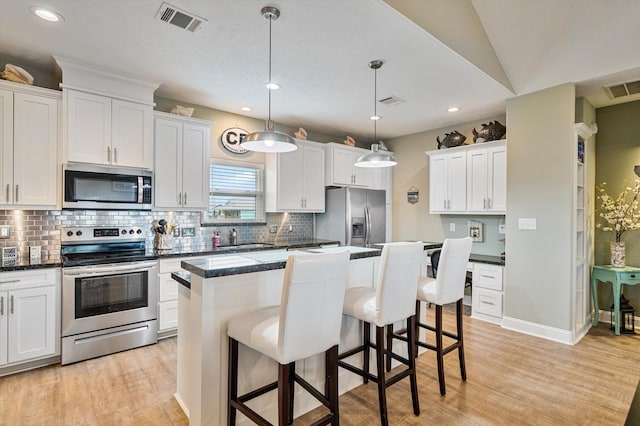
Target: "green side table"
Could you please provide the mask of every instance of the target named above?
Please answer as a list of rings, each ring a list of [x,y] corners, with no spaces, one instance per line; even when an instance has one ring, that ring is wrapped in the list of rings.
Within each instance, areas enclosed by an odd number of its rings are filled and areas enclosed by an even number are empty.
[[[597,326],[599,319],[598,290],[597,281],[605,283],[611,283],[613,291],[615,324],[615,334],[620,336],[620,297],[622,290],[622,285],[635,285],[640,284],[640,268],[631,266],[619,267],[614,267],[610,265],[594,265],[592,268],[591,280],[592,296],[594,307],[593,326]]]

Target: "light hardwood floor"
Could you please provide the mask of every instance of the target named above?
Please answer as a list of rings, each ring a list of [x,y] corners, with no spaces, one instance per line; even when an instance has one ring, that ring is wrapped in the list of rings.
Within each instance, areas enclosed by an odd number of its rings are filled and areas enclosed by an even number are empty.
[[[457,356],[453,353],[445,357],[447,396],[439,395],[434,353],[428,352],[418,358],[418,375],[421,415],[416,417],[412,412],[408,381],[404,380],[388,389],[390,425],[623,425],[640,376],[640,335],[615,336],[602,324],[594,329],[575,346],[569,346],[506,330],[465,316],[465,336],[468,379],[465,383],[459,379]],[[189,423],[173,398],[175,387],[176,338],[170,338],[155,345],[62,367],[51,366],[11,376],[0,378],[0,425],[183,425]],[[376,386],[370,382],[340,397],[341,423],[345,425],[379,425]],[[295,425],[310,424],[308,415],[296,420]],[[445,324],[452,324],[453,313],[445,311]],[[434,308],[427,314],[432,319]]]

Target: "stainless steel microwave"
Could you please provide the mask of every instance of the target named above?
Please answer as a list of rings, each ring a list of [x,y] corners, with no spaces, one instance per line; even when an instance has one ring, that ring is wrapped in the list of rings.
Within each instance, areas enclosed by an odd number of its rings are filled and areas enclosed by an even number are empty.
[[[98,209],[121,210],[152,210],[152,171],[94,165],[74,164],[64,164],[63,169],[63,208],[70,209]]]

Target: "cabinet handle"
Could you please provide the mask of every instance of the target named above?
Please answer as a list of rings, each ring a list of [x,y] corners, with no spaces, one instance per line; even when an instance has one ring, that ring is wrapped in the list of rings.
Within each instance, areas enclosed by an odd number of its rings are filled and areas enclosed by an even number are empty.
[[[0,316],[4,316],[4,296],[0,296]]]
[[[489,302],[483,301],[480,303],[493,306],[494,305],[496,304]]]
[[[16,185],[15,192],[15,202],[17,203],[19,200],[19,185]]]
[[[447,210],[450,210],[451,208],[451,201],[449,198],[447,201]]]
[[[114,148],[114,163],[118,164],[116,163],[118,162],[117,160],[117,148]]]
[[[7,204],[9,202],[9,198],[10,186],[8,183],[6,186],[6,200]]]
[[[187,195],[186,191],[183,195],[183,206],[186,206],[187,204]]]
[[[307,202],[305,201],[307,201],[305,197],[304,199],[304,203],[303,207],[306,208],[307,204]]]
[[[12,280],[0,281],[0,284],[3,284],[16,283],[21,281],[18,279],[14,280]]]
[[[106,162],[111,163],[111,147],[107,147],[107,151],[108,161]]]
[[[10,314],[13,314],[14,312],[14,297],[12,294],[10,297]]]
[[[177,194],[177,201],[178,205],[180,205],[182,201],[182,194],[181,192]]]
[[[491,199],[489,198],[487,198],[487,208],[490,209],[491,209]]]
[[[443,210],[446,210],[446,199],[443,199]]]

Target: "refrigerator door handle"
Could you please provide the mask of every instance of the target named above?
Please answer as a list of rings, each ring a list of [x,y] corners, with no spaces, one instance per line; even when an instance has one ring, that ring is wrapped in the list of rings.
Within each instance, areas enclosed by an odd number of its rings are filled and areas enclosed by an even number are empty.
[[[370,244],[370,240],[371,236],[372,228],[370,213],[369,208],[365,206],[365,239],[364,243],[367,248]]]

